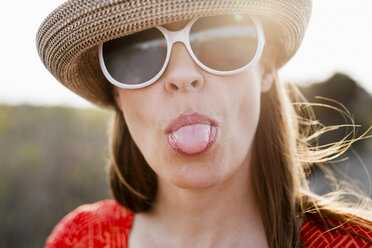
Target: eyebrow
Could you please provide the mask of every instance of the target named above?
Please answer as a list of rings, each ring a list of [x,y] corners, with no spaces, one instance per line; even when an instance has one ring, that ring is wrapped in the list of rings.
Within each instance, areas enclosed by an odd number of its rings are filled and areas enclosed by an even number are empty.
[[[189,20],[181,21],[169,23],[163,25],[161,25],[165,28],[171,31],[176,31],[181,29],[185,27],[191,20],[191,19]],[[172,28],[167,27],[168,24],[168,26],[171,25],[176,25],[176,28],[172,27]]]

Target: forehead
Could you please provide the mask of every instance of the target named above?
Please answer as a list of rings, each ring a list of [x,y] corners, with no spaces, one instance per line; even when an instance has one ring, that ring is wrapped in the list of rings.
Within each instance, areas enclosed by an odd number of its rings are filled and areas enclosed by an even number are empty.
[[[176,22],[169,23],[162,26],[171,31],[175,31],[180,29],[184,27],[187,23],[191,21],[191,19],[188,19],[188,20]]]

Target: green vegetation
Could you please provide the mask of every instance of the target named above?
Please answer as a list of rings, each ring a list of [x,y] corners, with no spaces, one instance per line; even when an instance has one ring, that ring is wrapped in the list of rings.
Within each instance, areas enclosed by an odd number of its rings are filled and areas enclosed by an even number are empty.
[[[47,236],[60,219],[79,205],[104,199],[111,198],[106,178],[105,162],[107,157],[107,123],[110,118],[110,113],[98,110],[84,110],[60,107],[4,106],[0,106],[0,243],[0,247],[42,247]]]

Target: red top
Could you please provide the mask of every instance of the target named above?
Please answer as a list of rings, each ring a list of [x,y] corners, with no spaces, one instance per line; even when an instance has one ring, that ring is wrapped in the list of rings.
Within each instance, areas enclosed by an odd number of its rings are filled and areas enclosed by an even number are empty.
[[[123,207],[113,200],[103,200],[95,203],[82,205],[74,210],[62,219],[53,230],[46,242],[45,248],[58,247],[93,247],[97,248],[101,247],[122,248],[126,248],[134,214]],[[303,241],[305,248],[372,248],[372,230],[349,224],[350,223],[343,224],[342,227],[346,231],[336,230],[325,232],[327,230],[319,220],[310,217],[305,220],[301,227],[301,240]],[[341,222],[331,221],[333,225],[341,224]]]

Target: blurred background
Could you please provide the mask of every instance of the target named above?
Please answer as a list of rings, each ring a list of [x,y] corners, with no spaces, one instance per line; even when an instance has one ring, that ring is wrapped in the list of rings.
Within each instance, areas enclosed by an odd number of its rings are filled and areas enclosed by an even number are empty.
[[[36,52],[35,37],[38,27],[44,18],[64,0],[5,1],[0,10],[0,27],[3,33],[0,43],[1,49],[0,72],[0,247],[42,247],[46,238],[60,219],[77,206],[111,197],[108,185],[105,166],[107,155],[107,127],[112,113],[99,109],[75,95],[58,83],[43,66]],[[349,110],[356,124],[361,125],[357,130],[357,137],[372,125],[372,88],[371,69],[372,47],[371,17],[372,2],[368,0],[328,0],[326,1],[314,1],[312,18],[302,46],[296,55],[280,72],[280,76],[283,81],[296,83],[310,102],[330,104],[341,109],[337,104],[317,98],[317,96],[327,97],[340,102]],[[371,196],[372,155],[372,139],[358,141],[349,151],[340,158],[343,162],[328,164],[340,180],[347,180],[362,193]],[[314,191],[320,194],[328,193],[333,187],[315,165],[308,179]],[[325,125],[345,124],[345,120],[337,111],[326,108],[315,107],[316,117]],[[351,129],[332,132],[322,137],[321,142],[325,143],[342,139]]]

